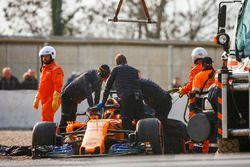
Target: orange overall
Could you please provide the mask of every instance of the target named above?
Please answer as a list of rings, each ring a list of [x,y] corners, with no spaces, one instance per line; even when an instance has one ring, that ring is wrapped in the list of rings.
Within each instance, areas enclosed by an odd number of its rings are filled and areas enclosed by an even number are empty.
[[[63,83],[63,79],[64,75],[62,68],[53,61],[53,62],[47,65],[43,65],[41,72],[40,78],[40,82],[38,90],[38,94],[41,100],[42,107],[41,118],[42,121],[48,121],[53,122],[54,120],[54,115],[56,111],[52,107],[53,95],[54,91],[56,91],[60,93],[62,88]]]
[[[180,89],[180,93],[183,94],[188,94],[190,93],[192,89],[193,81],[194,77],[200,72],[202,71],[202,63],[200,63],[198,64],[193,67],[192,68],[189,73],[189,80],[187,84]],[[193,109],[189,107],[189,120],[194,113]],[[193,103],[192,98],[189,98],[189,106]]]
[[[194,105],[202,105],[197,103],[198,99],[202,99],[209,91],[209,87],[215,82],[214,75],[215,77],[215,72],[213,72],[213,69],[209,69],[211,70],[205,70],[201,72],[196,75],[193,81],[192,91],[195,92],[196,92],[194,98],[193,96]],[[209,146],[210,142],[209,140],[205,140],[203,143],[202,148],[202,152],[204,153],[208,153],[209,151]],[[212,76],[208,76],[211,74],[213,74]]]
[[[181,94],[188,94],[190,93],[192,89],[193,81],[194,77],[200,72],[202,71],[202,64],[201,62],[199,63],[193,67],[192,68],[189,73],[189,78],[188,83],[179,90]],[[192,98],[189,98],[188,102],[189,106],[189,120],[194,114],[194,110],[190,107],[193,102]],[[189,146],[189,150],[192,150],[193,146],[193,143],[190,143]]]

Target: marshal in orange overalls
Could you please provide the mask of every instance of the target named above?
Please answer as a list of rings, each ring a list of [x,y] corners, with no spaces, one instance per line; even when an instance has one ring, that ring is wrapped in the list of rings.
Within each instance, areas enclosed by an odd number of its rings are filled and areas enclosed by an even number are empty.
[[[63,76],[64,76],[62,68],[53,61],[51,64],[45,65],[42,68],[40,79],[40,83],[38,91],[41,100],[42,106],[41,120],[44,121],[49,121],[53,122],[54,120],[54,115],[56,111],[52,107],[53,95],[55,91],[60,93],[62,88],[63,82]],[[58,102],[60,105],[60,100]]]

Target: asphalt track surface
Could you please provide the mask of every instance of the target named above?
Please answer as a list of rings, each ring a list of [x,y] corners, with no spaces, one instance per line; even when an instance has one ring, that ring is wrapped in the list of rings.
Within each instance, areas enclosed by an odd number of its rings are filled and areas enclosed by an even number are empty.
[[[90,166],[101,167],[152,167],[160,166],[165,167],[250,167],[250,153],[246,154],[237,154],[215,155],[214,154],[208,155],[193,154],[185,155],[153,155],[155,156],[149,155],[140,155],[109,157],[96,157],[74,158],[57,158],[35,159],[30,159],[22,160],[4,159],[0,161],[0,167],[11,167],[15,166],[32,167],[39,167],[37,166],[46,167],[68,167],[68,166],[72,167],[77,166],[75,167],[81,166],[86,167]]]

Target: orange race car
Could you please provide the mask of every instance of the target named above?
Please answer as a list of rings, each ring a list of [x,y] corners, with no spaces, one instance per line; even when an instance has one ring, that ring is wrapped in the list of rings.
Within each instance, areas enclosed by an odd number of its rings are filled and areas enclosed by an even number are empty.
[[[80,122],[68,122],[65,133],[57,134],[57,127],[55,123],[47,122],[38,122],[33,129],[32,148],[33,157],[51,157],[66,156],[70,157],[79,156],[93,156],[121,154],[137,154],[142,153],[161,154],[165,154],[164,139],[164,134],[161,122],[156,118],[151,117],[153,116],[147,116],[153,118],[146,118],[141,120],[136,123],[134,121],[135,131],[125,130],[122,129],[122,121],[120,117],[118,98],[111,97],[107,102],[103,110],[101,111],[97,109],[97,107],[88,108],[86,112],[82,114],[76,114],[79,116],[83,115],[88,117],[87,121]],[[177,147],[184,148],[184,144]]]

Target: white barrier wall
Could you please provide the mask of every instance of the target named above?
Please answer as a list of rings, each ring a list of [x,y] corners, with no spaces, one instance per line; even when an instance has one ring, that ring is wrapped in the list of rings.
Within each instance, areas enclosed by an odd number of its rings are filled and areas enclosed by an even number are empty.
[[[32,128],[35,123],[41,120],[40,119],[41,104],[39,104],[39,109],[37,110],[36,111],[33,107],[33,101],[36,94],[36,91],[32,90],[25,90],[5,91],[1,90],[0,93],[0,129],[17,128]],[[87,106],[86,102],[82,102],[78,107],[78,112],[82,112],[86,110]],[[61,108],[59,108],[55,115],[55,119],[54,121],[58,123],[60,122],[60,116]]]
[[[37,91],[29,90],[18,90],[14,91],[0,91],[0,129],[17,128],[32,128],[35,123],[39,121],[40,121],[40,115],[41,105],[39,105],[39,110],[35,110],[33,107],[33,102],[36,92]],[[171,118],[183,121],[183,113],[187,98],[185,97],[179,99],[178,94],[174,94],[173,97],[173,106],[171,111],[169,115],[169,118]],[[83,113],[81,112],[87,111],[86,110],[88,106],[86,101],[83,101],[78,107],[78,112]],[[61,110],[59,109],[56,113],[55,118],[55,122],[59,123],[60,119],[60,114]],[[79,117],[77,120],[81,121],[82,117]]]
[[[187,96],[183,96],[181,99],[179,96],[180,95],[176,93],[172,95],[172,108],[169,114],[168,118],[176,119],[181,121],[185,123],[184,120],[184,116],[183,116],[185,109],[186,104],[188,99],[187,100]],[[185,116],[187,120],[188,118],[188,108],[186,109],[187,111]]]

